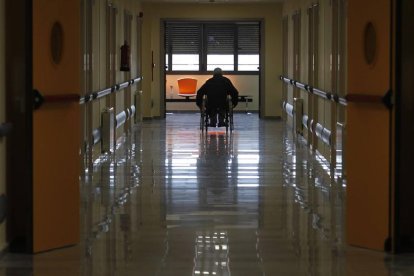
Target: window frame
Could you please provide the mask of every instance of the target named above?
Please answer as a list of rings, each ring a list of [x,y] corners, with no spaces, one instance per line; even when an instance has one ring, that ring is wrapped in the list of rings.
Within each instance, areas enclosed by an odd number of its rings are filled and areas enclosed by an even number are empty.
[[[181,75],[185,74],[198,75],[211,75],[214,70],[207,70],[207,28],[210,26],[218,26],[222,25],[231,26],[234,31],[234,43],[233,47],[234,65],[234,70],[223,70],[223,74],[240,75],[259,75],[261,70],[261,26],[262,22],[259,20],[242,20],[220,21],[209,21],[187,20],[164,20],[163,24],[164,32],[164,56],[165,74],[172,75]],[[200,24],[200,35],[199,58],[199,70],[172,70],[172,56],[171,49],[167,49],[167,26],[170,24]],[[258,32],[258,49],[257,53],[259,62],[257,70],[252,71],[244,70],[239,72],[239,55],[242,55],[246,53],[239,53],[238,48],[238,26],[243,25],[257,26]],[[170,41],[168,45],[172,45]]]

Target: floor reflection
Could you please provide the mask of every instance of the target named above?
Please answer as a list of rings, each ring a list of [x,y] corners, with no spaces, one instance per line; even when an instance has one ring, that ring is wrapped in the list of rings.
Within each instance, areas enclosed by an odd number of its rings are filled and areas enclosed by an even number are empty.
[[[196,232],[197,235],[195,245],[195,253],[193,275],[231,275],[229,265],[229,249],[227,233],[226,231],[207,232],[203,231],[204,232]]]
[[[293,138],[291,128],[276,120],[259,120],[256,114],[235,114],[235,131],[229,134],[219,128],[211,128],[206,134],[198,131],[198,114],[171,114],[164,120],[145,121],[123,140],[115,154],[100,156],[81,184],[82,198],[82,241],[78,245],[32,256],[26,255],[5,254],[0,261],[0,275],[180,275],[376,275],[414,275],[414,255],[395,256],[346,246],[344,230],[345,180],[340,170],[332,174],[324,159],[310,152],[305,141]]]

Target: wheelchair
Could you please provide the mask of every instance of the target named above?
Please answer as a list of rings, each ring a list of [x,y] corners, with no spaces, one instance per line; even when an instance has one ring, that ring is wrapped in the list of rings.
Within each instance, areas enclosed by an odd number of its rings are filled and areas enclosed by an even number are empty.
[[[231,97],[230,95],[227,95],[226,103],[225,118],[224,123],[225,121],[226,132],[230,131],[231,132],[232,132],[234,128],[233,119],[233,107]],[[208,100],[207,95],[204,95],[200,112],[201,113],[200,120],[200,129],[202,132],[206,131],[207,133],[208,129],[210,120],[209,116],[207,112]]]

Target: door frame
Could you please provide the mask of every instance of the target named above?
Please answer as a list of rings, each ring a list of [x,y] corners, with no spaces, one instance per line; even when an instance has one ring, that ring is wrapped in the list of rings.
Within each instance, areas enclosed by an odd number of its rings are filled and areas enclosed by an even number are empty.
[[[257,19],[254,18],[250,19],[236,19],[231,18],[226,20],[196,20],[188,19],[195,22],[197,21],[204,22],[214,22],[216,21],[221,23],[226,22],[241,22],[245,21],[254,22],[258,22],[260,31],[259,36],[260,49],[259,50],[259,71],[258,78],[259,76],[258,87],[258,97],[259,117],[264,119],[265,115],[264,112],[265,94],[262,88],[265,87],[264,79],[265,73],[265,64],[264,47],[265,43],[264,39],[265,29],[265,22],[263,18]],[[160,115],[162,118],[166,118],[166,111],[167,113],[166,104],[166,77],[167,79],[165,56],[165,23],[168,21],[173,21],[186,20],[185,18],[181,19],[172,19],[164,18],[160,20],[160,58],[159,62],[160,66],[160,80],[162,80],[162,83],[160,83]],[[183,75],[187,75],[185,72]]]
[[[414,39],[411,34],[414,21],[412,14],[414,10],[414,5],[413,1],[391,0],[391,5],[392,13],[394,17],[392,21],[393,41],[394,49],[392,49],[393,67],[393,77],[392,75],[395,104],[391,116],[392,127],[391,140],[392,159],[391,170],[391,219],[392,252],[396,253],[409,252],[414,252],[414,223],[412,219],[412,214],[414,190],[411,174],[412,169],[411,160],[414,153],[414,145],[412,142],[412,136],[414,132],[414,127],[411,120],[413,113],[414,96],[412,92],[414,88],[414,82],[412,78],[414,71],[414,58],[412,54],[412,48],[414,44]]]
[[[13,129],[8,139],[7,148],[6,170],[7,176],[6,193],[8,198],[7,231],[6,237],[10,252],[32,253],[33,248],[33,213],[31,212],[33,204],[33,110],[33,79],[32,75],[33,67],[32,22],[33,21],[32,10],[33,5],[32,0],[16,0],[14,1],[6,1],[6,101],[6,119],[13,124]]]

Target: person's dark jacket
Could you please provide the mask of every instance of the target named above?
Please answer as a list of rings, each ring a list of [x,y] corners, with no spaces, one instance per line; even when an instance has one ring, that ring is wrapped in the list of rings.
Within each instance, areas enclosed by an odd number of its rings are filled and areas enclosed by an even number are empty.
[[[207,80],[197,92],[196,101],[197,106],[201,107],[202,103],[203,95],[207,95],[209,108],[214,108],[216,107],[225,108],[227,95],[231,96],[233,107],[237,106],[238,100],[238,92],[229,79],[221,75],[214,75],[213,77]]]

